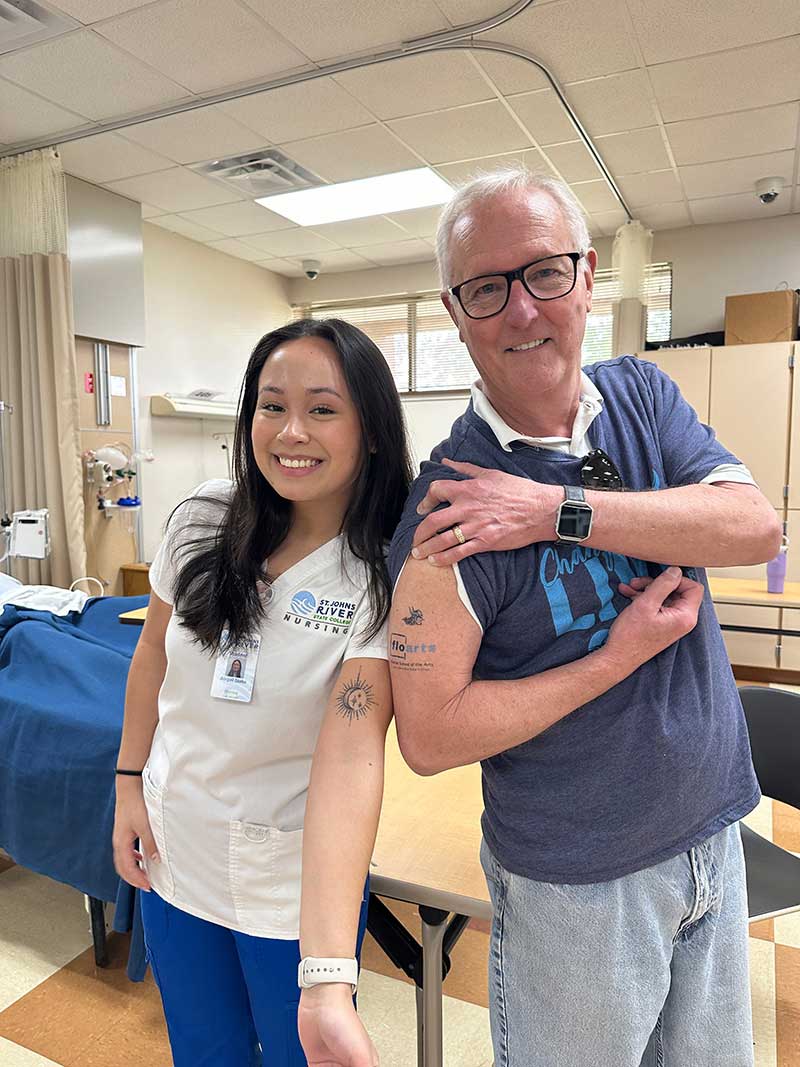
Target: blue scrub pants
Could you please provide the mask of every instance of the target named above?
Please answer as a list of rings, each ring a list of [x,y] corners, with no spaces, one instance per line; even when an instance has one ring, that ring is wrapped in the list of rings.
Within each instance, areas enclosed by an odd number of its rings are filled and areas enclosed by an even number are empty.
[[[297,1032],[299,942],[257,937],[237,932],[179,910],[152,892],[140,894],[147,955],[162,999],[175,1067],[286,1067],[307,1067]],[[357,954],[360,950],[366,926],[368,894],[365,890],[359,922]]]

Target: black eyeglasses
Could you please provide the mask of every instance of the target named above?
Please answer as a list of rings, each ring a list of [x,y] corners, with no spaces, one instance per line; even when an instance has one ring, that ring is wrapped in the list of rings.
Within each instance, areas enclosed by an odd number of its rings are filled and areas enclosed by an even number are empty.
[[[624,487],[621,477],[615,465],[608,455],[601,449],[597,448],[588,453],[583,459],[580,474],[582,487],[597,490],[623,491]]]
[[[570,252],[536,260],[514,270],[484,275],[469,279],[447,290],[458,300],[467,317],[474,319],[484,319],[498,314],[507,306],[513,281],[518,279],[530,295],[540,300],[552,300],[566,296],[574,289],[577,275],[577,264],[584,254],[580,252]]]

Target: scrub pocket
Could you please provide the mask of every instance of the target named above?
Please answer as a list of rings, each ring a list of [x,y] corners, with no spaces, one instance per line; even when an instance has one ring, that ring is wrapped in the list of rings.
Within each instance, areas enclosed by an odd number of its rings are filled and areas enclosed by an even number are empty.
[[[237,921],[247,932],[259,936],[286,938],[297,938],[299,929],[300,895],[303,830],[281,831],[276,828],[250,822],[232,821],[230,825],[229,852],[230,887]]]
[[[146,766],[142,774],[143,792],[151,829],[160,858],[160,863],[151,863],[144,852],[144,866],[153,887],[166,898],[170,898],[174,892],[174,882],[169,860],[164,827],[164,789],[153,782],[148,768]]]

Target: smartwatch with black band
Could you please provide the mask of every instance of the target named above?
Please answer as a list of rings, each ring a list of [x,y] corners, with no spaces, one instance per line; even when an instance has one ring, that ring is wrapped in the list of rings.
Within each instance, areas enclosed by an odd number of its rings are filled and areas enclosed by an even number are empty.
[[[558,507],[555,530],[557,537],[556,544],[571,544],[583,542],[590,536],[592,526],[593,510],[592,506],[586,500],[582,487],[564,486],[565,499]]]

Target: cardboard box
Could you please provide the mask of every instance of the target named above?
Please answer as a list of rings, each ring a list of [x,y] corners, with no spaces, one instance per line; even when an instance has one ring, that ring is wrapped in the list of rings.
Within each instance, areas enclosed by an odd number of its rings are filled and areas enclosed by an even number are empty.
[[[728,296],[725,305],[725,345],[791,341],[798,338],[798,318],[800,296],[793,290],[779,290],[769,292]]]

